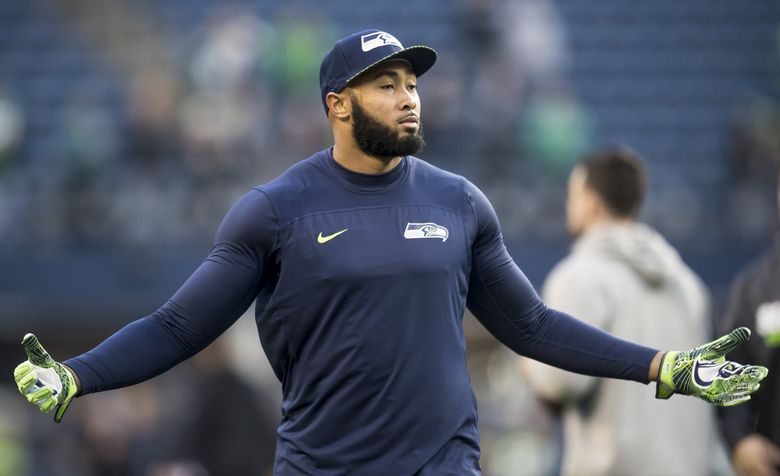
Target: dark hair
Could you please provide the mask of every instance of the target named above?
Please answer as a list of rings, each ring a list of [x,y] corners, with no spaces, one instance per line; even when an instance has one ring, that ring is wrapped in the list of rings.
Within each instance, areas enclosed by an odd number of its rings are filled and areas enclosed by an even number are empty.
[[[617,217],[624,218],[635,218],[639,213],[646,192],[646,177],[643,165],[639,155],[630,149],[623,147],[613,147],[600,150],[584,156],[580,164],[585,173],[585,185],[600,196],[611,213]]]

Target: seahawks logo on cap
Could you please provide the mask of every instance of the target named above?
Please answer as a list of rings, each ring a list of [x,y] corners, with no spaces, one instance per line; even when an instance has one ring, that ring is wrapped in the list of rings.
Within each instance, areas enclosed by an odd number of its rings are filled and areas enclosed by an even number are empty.
[[[367,52],[379,47],[387,45],[394,45],[403,48],[402,44],[392,35],[385,32],[380,31],[361,36],[361,46],[363,52]]]
[[[414,223],[408,222],[404,234],[404,238],[409,239],[434,238],[442,239],[442,243],[446,241],[449,233],[447,228],[431,222],[425,223]]]

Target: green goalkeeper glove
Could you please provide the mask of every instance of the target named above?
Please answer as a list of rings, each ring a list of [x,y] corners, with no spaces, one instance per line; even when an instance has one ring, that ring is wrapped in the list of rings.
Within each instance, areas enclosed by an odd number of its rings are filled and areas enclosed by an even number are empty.
[[[22,342],[27,355],[28,360],[18,365],[14,371],[14,378],[20,392],[27,398],[29,402],[38,406],[41,412],[49,413],[56,408],[54,421],[58,423],[62,420],[65,412],[78,390],[75,376],[70,369],[58,362],[54,361],[33,334],[26,334]]]
[[[695,396],[719,406],[730,406],[739,404],[750,400],[750,394],[756,391],[760,386],[759,382],[768,375],[768,369],[762,366],[744,365],[725,360],[725,354],[749,339],[751,333],[748,328],[740,327],[721,338],[688,351],[679,352],[675,351],[666,352],[662,357],[657,380],[656,398],[667,399],[674,393]]]

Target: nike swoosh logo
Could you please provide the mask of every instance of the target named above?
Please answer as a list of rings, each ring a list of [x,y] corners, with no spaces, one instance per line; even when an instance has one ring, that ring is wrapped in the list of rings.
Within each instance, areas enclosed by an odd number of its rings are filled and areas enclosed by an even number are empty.
[[[322,235],[322,232],[319,233],[317,237],[317,242],[320,244],[324,244],[342,234],[349,230],[348,229],[344,229],[329,235],[325,236]]]

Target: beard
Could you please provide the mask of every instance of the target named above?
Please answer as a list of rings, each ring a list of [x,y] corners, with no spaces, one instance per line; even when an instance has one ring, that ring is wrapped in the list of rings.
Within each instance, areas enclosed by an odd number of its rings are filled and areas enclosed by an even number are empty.
[[[385,125],[365,111],[353,97],[352,100],[353,108],[352,115],[353,123],[352,134],[360,150],[368,155],[379,158],[390,158],[415,154],[421,150],[425,144],[423,137],[422,121],[420,121],[416,132],[412,134],[405,134],[401,136],[391,128]]]

